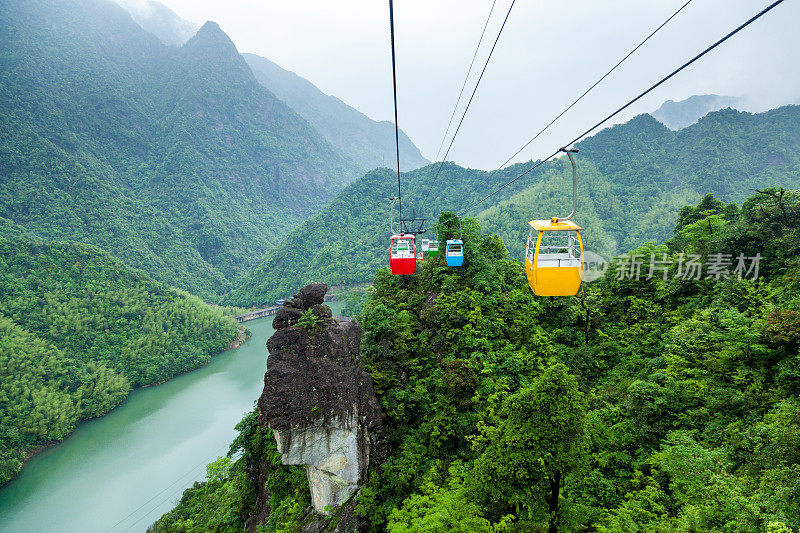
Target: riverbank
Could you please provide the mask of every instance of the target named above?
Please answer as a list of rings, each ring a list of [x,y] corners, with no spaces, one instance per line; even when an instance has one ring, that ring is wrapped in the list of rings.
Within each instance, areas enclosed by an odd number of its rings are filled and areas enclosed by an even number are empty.
[[[56,441],[38,446],[32,449],[28,450],[25,454],[22,464],[22,468],[24,468],[25,461],[26,462],[37,454],[53,446],[54,446],[63,441]]]
[[[174,375],[168,379],[163,381],[151,384],[143,385],[131,391],[158,386],[169,382],[180,376],[194,372],[203,368],[210,364],[213,358],[228,351],[238,348],[247,340],[250,338],[251,334],[250,330],[245,327],[238,327],[237,332],[233,340],[229,343],[225,349],[210,355],[209,360],[199,366]]]
[[[237,333],[236,337],[232,340],[224,351],[235,349],[239,347],[247,340],[252,336],[250,330],[240,325],[237,329]]]
[[[182,375],[195,372],[207,366],[213,359],[221,354],[238,348],[251,337],[251,333],[249,329],[240,325],[234,337],[224,350],[210,355],[209,360],[199,366],[172,376],[168,379],[157,383],[143,385],[134,389],[130,389],[126,395],[120,402],[113,406],[108,410],[94,417],[87,418],[80,420],[72,430],[62,439],[41,444],[28,448],[17,448],[23,457],[20,460],[18,454],[19,467],[10,478],[0,482],[0,490],[10,483],[23,472],[26,464],[33,458],[42,452],[64,442],[68,439],[84,424],[88,422],[108,415],[125,403],[132,393],[137,390],[154,387],[168,383],[173,380]]]
[[[140,388],[132,391],[124,403],[104,416],[81,424],[71,437],[36,454],[17,477],[0,492],[0,532],[50,531],[55,523],[60,532],[144,530],[147,525],[172,507],[185,488],[204,477],[205,465],[226,452],[236,434],[234,427],[252,407],[262,388],[267,354],[265,342],[273,332],[270,319],[249,323],[250,338],[238,347],[216,355],[202,368],[180,375],[158,387]]]

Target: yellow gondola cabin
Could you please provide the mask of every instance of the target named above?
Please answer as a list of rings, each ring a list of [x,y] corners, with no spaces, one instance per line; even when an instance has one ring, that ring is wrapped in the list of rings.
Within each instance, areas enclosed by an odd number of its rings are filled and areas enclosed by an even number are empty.
[[[532,290],[539,296],[569,296],[577,294],[581,284],[584,265],[584,252],[580,232],[582,228],[570,220],[561,220],[555,217],[548,220],[536,220],[528,222],[531,228],[526,248],[525,261],[527,279]]]

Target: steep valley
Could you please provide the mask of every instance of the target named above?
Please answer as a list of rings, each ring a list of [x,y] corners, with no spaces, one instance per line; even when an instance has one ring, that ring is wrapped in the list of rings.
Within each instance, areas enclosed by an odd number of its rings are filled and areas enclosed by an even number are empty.
[[[421,135],[440,120],[421,105],[450,73],[436,61],[395,62],[394,26],[385,38],[368,11],[281,3],[166,3],[191,16],[237,12],[248,20],[219,17],[236,41],[342,92],[341,100],[263,56],[241,52],[217,22],[190,23],[156,0],[0,0],[0,532],[139,530],[157,533],[637,532],[641,531],[800,533],[800,104],[753,113],[736,110],[745,100],[711,94],[695,96],[601,130],[577,143],[577,215],[583,241],[558,247],[543,267],[522,262],[530,220],[565,215],[572,204],[572,167],[567,157],[517,163],[490,171],[428,160],[395,123],[375,120],[344,102],[357,101],[372,113],[390,115],[371,101],[394,81],[394,119],[398,119],[397,74],[401,74],[401,123]],[[411,217],[422,224],[416,239],[462,239],[462,262],[451,264],[446,253],[404,258],[412,274],[389,269],[389,236]],[[337,52],[304,63],[321,42],[311,22],[323,12],[341,36],[352,25],[358,56]],[[403,59],[436,41],[454,47],[466,26],[426,18],[439,29],[397,47]],[[545,272],[572,276],[574,291],[543,292]],[[241,29],[267,10],[275,17],[249,35]],[[269,305],[271,316],[243,324],[241,314]],[[535,31],[504,35],[501,55]],[[606,259],[595,277],[581,268],[596,254]],[[740,94],[697,79],[696,90]],[[366,67],[375,52],[392,71]],[[406,6],[397,21],[406,25],[413,10]],[[481,124],[477,106],[465,127]],[[480,106],[498,102],[482,92]],[[277,20],[293,22],[273,34]]]

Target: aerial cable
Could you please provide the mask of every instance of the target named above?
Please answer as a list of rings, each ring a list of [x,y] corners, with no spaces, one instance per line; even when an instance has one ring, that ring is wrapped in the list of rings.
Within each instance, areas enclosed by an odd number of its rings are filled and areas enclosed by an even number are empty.
[[[466,75],[465,77],[446,129],[436,155],[435,161],[439,161],[439,156],[446,140],[465,88],[473,67],[490,19],[497,0],[493,0],[489,13],[487,17]]]
[[[401,177],[400,168],[399,133],[398,118],[397,92],[396,67],[394,33],[393,12],[393,1],[389,0],[390,39],[391,43],[392,68],[393,80],[394,117],[395,126],[396,148],[397,177],[398,189],[398,203],[399,217],[402,221]]]
[[[565,114],[585,97],[590,92],[632,55],[682,11],[686,7],[694,0],[688,0],[676,11],[660,25],[656,28],[642,41],[622,58],[617,63],[567,107],[562,111],[537,133],[523,146],[497,168],[501,169],[504,167],[547,130]]]
[[[684,4],[679,7],[675,12],[657,27],[643,40],[623,57],[609,70],[555,117],[518,150],[492,172],[495,173],[503,168],[533,142],[538,138],[596,87],[608,77],[615,70],[630,57],[692,2],[694,0],[687,0]]]
[[[105,532],[109,532],[130,518],[168,490],[177,483],[190,474],[194,473],[198,468],[209,463],[212,459],[207,459],[193,466],[187,471],[181,475],[159,492],[117,522]],[[147,516],[151,511],[150,511],[138,519],[124,530],[126,531],[135,525]],[[214,452],[212,457],[216,457],[223,449],[229,446],[228,444],[224,444]],[[160,506],[174,496],[173,495],[169,495],[166,500],[163,500],[157,505]]]
[[[701,58],[773,9],[786,0],[777,0],[771,4],[701,52],[678,68],[613,112],[570,142],[567,146],[570,146],[581,140],[590,134],[596,129],[615,116],[623,111],[670,79]]]
[[[512,0],[502,24],[483,67],[481,72],[455,131],[445,154],[438,167],[434,178],[429,186],[426,194],[423,198],[423,201],[429,197],[434,185],[451,150],[458,133],[473,100],[490,60],[509,17],[516,0]]]
[[[565,145],[564,148],[571,146],[583,139],[605,123],[657,88],[680,72],[688,67],[770,11],[786,0],[777,0],[692,58],[650,87],[607,116]],[[470,210],[509,186],[559,154],[563,148],[559,148],[551,155],[541,160],[511,180],[507,182],[489,194],[464,209],[460,215],[454,215],[450,220],[458,216],[463,216]],[[428,228],[426,231],[437,227],[445,221]]]

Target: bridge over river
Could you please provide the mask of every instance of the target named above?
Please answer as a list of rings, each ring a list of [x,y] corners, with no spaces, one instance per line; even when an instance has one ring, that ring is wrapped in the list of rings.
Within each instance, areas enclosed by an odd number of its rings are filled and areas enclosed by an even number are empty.
[[[277,305],[256,310],[236,316],[233,317],[240,323],[258,319],[275,314],[282,305]],[[328,302],[333,301],[334,295],[330,294],[325,294],[325,301]]]
[[[273,306],[265,308],[256,310],[251,312],[235,316],[233,317],[240,323],[258,319],[261,318],[272,315],[274,315],[281,306]]]

